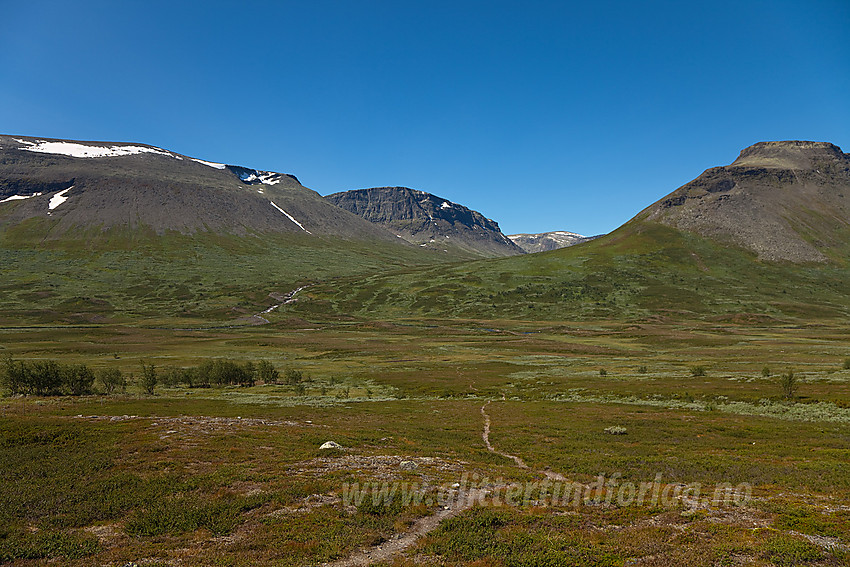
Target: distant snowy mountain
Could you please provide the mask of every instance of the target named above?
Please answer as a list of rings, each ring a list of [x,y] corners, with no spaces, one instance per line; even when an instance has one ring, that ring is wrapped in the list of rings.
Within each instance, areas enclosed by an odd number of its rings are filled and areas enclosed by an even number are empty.
[[[588,237],[575,233],[567,231],[554,231],[534,234],[520,234],[508,235],[509,238],[527,253],[533,253],[553,250],[570,246],[593,239],[594,237]]]

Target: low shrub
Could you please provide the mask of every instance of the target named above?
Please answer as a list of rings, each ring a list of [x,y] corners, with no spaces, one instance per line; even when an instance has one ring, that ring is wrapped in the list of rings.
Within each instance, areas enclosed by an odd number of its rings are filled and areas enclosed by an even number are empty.
[[[101,391],[105,394],[109,395],[118,391],[122,392],[126,390],[126,380],[122,372],[119,369],[112,368],[108,369],[103,369],[99,371],[95,377]]]
[[[784,397],[789,400],[794,399],[799,389],[799,382],[796,376],[792,370],[790,370],[780,376],[780,381],[779,381]]]
[[[804,540],[782,535],[783,536],[776,536],[767,541],[764,549],[766,558],[775,564],[781,566],[794,566],[817,561],[821,559],[823,554],[818,547]]]
[[[81,559],[95,554],[101,551],[101,547],[96,537],[89,535],[72,534],[56,531],[13,534],[8,537],[0,539],[0,563],[4,563],[19,560],[49,559],[62,558],[69,560]]]
[[[242,514],[265,503],[270,498],[264,495],[231,497],[226,499],[208,500],[194,495],[163,499],[135,513],[126,524],[127,533],[134,536],[144,536],[177,535],[205,528],[215,535],[224,535],[230,533],[242,520]]]

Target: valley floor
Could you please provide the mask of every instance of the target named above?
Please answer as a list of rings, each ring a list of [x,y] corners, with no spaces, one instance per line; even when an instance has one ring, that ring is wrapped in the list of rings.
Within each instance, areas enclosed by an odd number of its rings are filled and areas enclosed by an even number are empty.
[[[0,328],[0,354],[22,359],[54,359],[138,374],[142,359],[162,370],[226,356],[238,360],[263,360],[304,373],[303,383],[217,388],[159,387],[153,396],[143,395],[134,383],[120,396],[5,397],[0,402],[0,559],[13,564],[126,565],[675,565],[845,565],[850,559],[850,367],[850,329],[830,322],[808,325],[730,321],[537,322],[409,320],[386,322],[296,319],[284,307],[267,314],[270,324],[229,329],[179,330],[133,326]],[[796,398],[785,400],[778,378],[791,370],[801,382]],[[319,449],[327,441],[339,442],[341,449]]]

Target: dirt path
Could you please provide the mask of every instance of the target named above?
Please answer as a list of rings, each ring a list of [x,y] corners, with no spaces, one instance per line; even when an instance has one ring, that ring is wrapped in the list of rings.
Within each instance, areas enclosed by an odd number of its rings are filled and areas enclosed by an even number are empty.
[[[489,437],[491,429],[491,419],[486,411],[486,407],[490,404],[492,400],[485,403],[481,408],[481,413],[484,419],[484,426],[482,434],[482,438],[488,450],[494,453],[513,460],[518,467],[524,469],[529,470],[530,468],[520,457],[497,450],[491,443]],[[558,481],[567,481],[568,479],[562,475],[547,469],[537,471],[546,476],[549,480]],[[505,399],[503,394],[503,400]]]
[[[415,522],[411,530],[403,534],[396,534],[393,538],[381,544],[355,553],[346,558],[330,563],[325,563],[323,567],[358,567],[370,565],[377,562],[389,560],[414,545],[418,538],[427,534],[435,529],[445,520],[453,517],[470,508],[476,502],[483,498],[489,492],[484,489],[472,489],[466,493],[459,495],[454,506],[447,510],[441,509],[433,515],[422,518]]]
[[[491,420],[489,416],[486,412],[486,408],[492,401],[487,401],[481,408],[481,413],[484,419],[484,425],[482,434],[482,438],[486,446],[489,451],[510,459],[514,461],[519,468],[526,469],[530,469],[520,457],[496,450],[492,445],[489,439],[491,424]]]
[[[396,534],[392,539],[381,544],[367,549],[360,550],[345,558],[334,562],[325,563],[323,567],[356,567],[367,566],[377,562],[390,560],[415,544],[419,537],[423,536],[434,530],[445,520],[455,516],[472,507],[475,503],[480,501],[493,490],[503,490],[506,485],[498,485],[490,489],[472,489],[465,493],[460,493],[454,501],[454,505],[449,509],[440,509],[434,515],[422,518],[415,522],[412,528],[404,534]],[[498,450],[490,443],[491,419],[486,410],[491,401],[487,401],[480,409],[483,419],[482,438],[487,449],[491,452],[513,460],[517,467],[529,471],[528,465],[519,457]],[[562,475],[546,470],[538,471],[551,480],[566,481]]]

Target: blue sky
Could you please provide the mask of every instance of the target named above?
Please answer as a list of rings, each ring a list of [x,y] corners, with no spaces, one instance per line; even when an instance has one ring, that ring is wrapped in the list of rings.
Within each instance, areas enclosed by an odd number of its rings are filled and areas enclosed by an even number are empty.
[[[659,198],[713,166],[730,163],[742,148],[761,140],[804,139],[832,141],[850,153],[850,2],[839,0],[564,2],[382,2],[365,0],[342,2],[17,1],[0,0],[0,129],[1,133],[77,139],[146,142],[200,158],[292,173],[319,193],[383,185],[402,185],[424,190],[469,206],[498,221],[505,233],[565,230],[594,234],[610,231]]]

